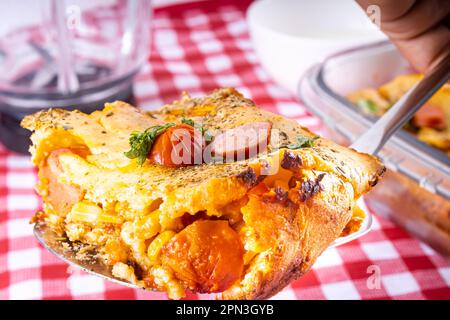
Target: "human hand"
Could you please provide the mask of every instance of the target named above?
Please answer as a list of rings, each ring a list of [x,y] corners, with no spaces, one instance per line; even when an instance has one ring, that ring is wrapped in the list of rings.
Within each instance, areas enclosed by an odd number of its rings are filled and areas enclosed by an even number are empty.
[[[446,0],[403,0],[399,1],[387,0],[356,0],[359,5],[367,12],[367,7],[371,5],[377,5],[380,9],[380,25],[381,29],[391,40],[417,71],[424,72],[430,69],[446,55],[450,52],[450,1]]]

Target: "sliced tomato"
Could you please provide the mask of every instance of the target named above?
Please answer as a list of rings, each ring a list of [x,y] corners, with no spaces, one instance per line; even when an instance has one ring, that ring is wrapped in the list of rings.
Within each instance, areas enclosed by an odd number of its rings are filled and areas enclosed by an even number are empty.
[[[219,220],[197,220],[188,226],[172,238],[171,241],[164,245],[162,249],[162,260],[163,264],[171,269],[179,280],[183,281],[189,289],[203,293],[221,292],[227,289],[235,282],[240,279],[243,272],[243,262],[244,248],[239,236],[229,225],[227,221]]]
[[[426,104],[416,112],[413,118],[413,122],[416,126],[421,127],[428,127],[440,130],[446,128],[445,119],[445,114],[441,108],[428,104]]]
[[[158,164],[171,167],[198,164],[202,164],[202,154],[204,142],[201,132],[190,125],[184,124],[180,124],[169,128],[157,137],[149,153],[148,158],[152,161]]]

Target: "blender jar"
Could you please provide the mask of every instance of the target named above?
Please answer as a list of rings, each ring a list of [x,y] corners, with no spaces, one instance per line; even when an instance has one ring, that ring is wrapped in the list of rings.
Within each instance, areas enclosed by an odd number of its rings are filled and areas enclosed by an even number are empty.
[[[0,4],[0,18],[2,22],[0,26],[0,141],[12,150],[23,152],[27,151],[29,133],[19,126],[20,120],[26,115],[44,108],[57,107],[70,109],[74,108],[89,112],[101,107],[105,101],[129,100],[131,96],[132,80],[141,65],[147,60],[150,43],[151,0],[25,0],[21,1],[3,0]]]

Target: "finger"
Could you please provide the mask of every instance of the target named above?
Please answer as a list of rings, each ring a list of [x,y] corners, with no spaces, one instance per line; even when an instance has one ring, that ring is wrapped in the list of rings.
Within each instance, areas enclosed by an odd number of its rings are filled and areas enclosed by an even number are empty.
[[[390,38],[417,71],[424,72],[428,70],[442,58],[446,52],[450,51],[450,30],[443,24],[450,11],[450,1],[429,0],[425,1],[416,1],[410,0],[400,1],[378,0],[356,0],[365,9],[370,5],[378,5],[381,10],[380,14],[381,28]],[[438,23],[442,21],[442,25]]]
[[[438,26],[414,38],[410,39],[394,40],[394,42],[401,52],[408,60],[415,69],[421,72],[425,72],[431,68],[442,58],[450,51],[450,30],[443,26]]]
[[[416,1],[417,0],[404,0],[400,1],[384,0],[355,0],[366,12],[368,6],[373,5],[380,7],[381,11],[381,17],[382,21],[391,21],[397,19],[402,16],[409,11]]]
[[[380,18],[381,22],[381,28],[392,40],[403,39],[411,39],[418,36],[432,28],[439,23],[444,20],[444,18],[450,14],[450,1],[432,0],[419,0],[405,13],[396,19],[386,21],[383,17],[384,8],[381,8]]]

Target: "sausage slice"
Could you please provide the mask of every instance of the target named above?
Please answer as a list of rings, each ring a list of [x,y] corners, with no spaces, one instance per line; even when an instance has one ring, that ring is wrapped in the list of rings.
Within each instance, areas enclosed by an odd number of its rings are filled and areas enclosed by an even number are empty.
[[[222,157],[227,160],[241,160],[253,157],[266,150],[269,142],[270,132],[272,125],[270,122],[257,122],[248,124],[225,131],[215,137],[212,143],[211,150],[213,155]]]
[[[40,169],[39,174],[42,180],[46,182],[47,195],[46,196],[46,201],[51,204],[55,213],[64,216],[71,210],[72,206],[80,201],[83,195],[83,191],[78,187],[63,183],[58,180],[59,176],[64,172],[60,163],[59,156],[63,153],[67,153],[78,154],[78,153],[66,148],[62,148],[54,151],[50,154]]]

